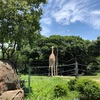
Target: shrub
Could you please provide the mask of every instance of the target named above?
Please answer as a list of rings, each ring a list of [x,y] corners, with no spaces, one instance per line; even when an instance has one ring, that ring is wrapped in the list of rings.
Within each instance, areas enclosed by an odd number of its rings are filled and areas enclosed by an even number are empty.
[[[75,86],[77,79],[72,79],[67,83],[69,84],[68,87],[71,91],[74,91],[75,90]]]
[[[26,87],[25,82],[25,80],[20,80],[20,85],[21,87],[24,91],[24,96],[26,96],[30,94],[31,91],[32,93],[32,88],[30,86],[30,91],[28,87]]]
[[[65,96],[67,94],[66,89],[59,85],[58,85],[54,87],[54,96],[58,98],[59,97]]]
[[[75,80],[71,80],[71,82],[69,82],[70,91],[72,89],[73,89],[77,91],[81,94],[80,99],[81,100],[100,100],[100,87],[98,83],[94,81],[86,79],[79,79]],[[72,82],[74,83],[72,83],[70,87],[70,84]]]

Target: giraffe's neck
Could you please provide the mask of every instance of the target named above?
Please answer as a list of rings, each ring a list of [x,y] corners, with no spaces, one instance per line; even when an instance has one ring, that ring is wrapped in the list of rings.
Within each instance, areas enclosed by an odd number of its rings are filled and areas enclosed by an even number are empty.
[[[54,54],[54,50],[52,46],[52,54]]]

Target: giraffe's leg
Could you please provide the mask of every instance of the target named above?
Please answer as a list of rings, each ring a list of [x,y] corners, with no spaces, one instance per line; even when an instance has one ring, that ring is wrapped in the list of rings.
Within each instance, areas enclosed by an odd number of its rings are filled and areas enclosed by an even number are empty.
[[[58,71],[57,66],[56,64],[55,69],[56,75],[58,75]]]
[[[50,65],[48,71],[48,76],[50,76]]]
[[[51,76],[53,76],[53,67],[51,67]]]
[[[55,65],[53,66],[54,70],[54,77],[56,75],[55,72]]]
[[[53,74],[55,77],[55,70],[53,65]]]

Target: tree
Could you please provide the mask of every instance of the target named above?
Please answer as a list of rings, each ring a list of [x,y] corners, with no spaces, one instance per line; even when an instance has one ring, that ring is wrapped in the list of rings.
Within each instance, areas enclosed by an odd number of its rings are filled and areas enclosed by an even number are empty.
[[[9,60],[13,55],[14,53],[16,48],[24,45],[28,43],[31,45],[33,42],[35,32],[36,33],[38,34],[41,29],[39,21],[41,17],[42,13],[42,9],[41,4],[46,2],[46,0],[0,0],[0,47],[2,51],[3,59],[7,57]],[[5,48],[4,44],[7,43],[7,45]]]

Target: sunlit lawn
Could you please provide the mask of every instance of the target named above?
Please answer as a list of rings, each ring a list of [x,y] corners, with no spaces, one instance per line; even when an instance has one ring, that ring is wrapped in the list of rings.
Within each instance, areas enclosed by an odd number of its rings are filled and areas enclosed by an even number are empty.
[[[52,91],[54,87],[55,86],[61,84],[61,85],[65,85],[66,86],[68,81],[75,78],[75,76],[57,76],[53,77],[43,76],[37,76],[31,75],[30,78],[30,85],[32,89],[33,93],[33,95],[32,93],[30,97],[35,99],[34,100],[51,100],[51,96],[52,96],[53,96],[53,92]],[[78,77],[90,79],[97,81],[99,84],[100,82],[100,73],[96,74],[98,75],[92,76],[80,76]],[[21,75],[21,79],[25,80],[26,82],[25,81],[27,88],[28,86],[28,75]],[[52,97],[54,99],[52,100],[66,100],[65,98],[61,99],[55,99]],[[30,99],[25,99],[27,100],[31,100],[33,99],[28,98]],[[70,99],[66,99],[69,100],[73,100],[69,98]],[[74,93],[70,94],[71,95],[75,96],[72,94]]]
[[[68,81],[75,78],[75,76],[56,76],[52,77],[44,76],[37,76],[31,75],[30,78],[30,82],[32,83],[30,83],[32,87],[38,86],[39,88],[39,85],[43,85],[44,83],[48,83],[47,86],[50,86],[48,85],[52,86],[54,84],[64,83],[64,84]],[[94,80],[100,83],[100,73],[97,73],[97,75],[91,76],[80,76],[78,77],[85,78],[89,79]],[[28,75],[21,75],[21,79],[26,81],[26,86],[28,83]],[[45,85],[44,87],[46,87]]]

